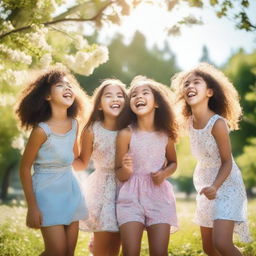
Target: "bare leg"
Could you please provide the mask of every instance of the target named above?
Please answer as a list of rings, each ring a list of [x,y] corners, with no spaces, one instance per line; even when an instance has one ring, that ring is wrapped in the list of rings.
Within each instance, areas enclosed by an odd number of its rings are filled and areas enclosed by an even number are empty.
[[[168,246],[170,234],[170,225],[168,224],[157,224],[147,227],[148,237],[150,255],[153,256],[168,256]]]
[[[201,226],[200,228],[202,240],[202,244],[203,250],[208,256],[221,256],[217,250],[215,248],[213,242],[212,234],[213,230],[212,228],[204,227]]]
[[[40,255],[47,256],[61,256],[66,255],[67,251],[67,245],[65,229],[63,225],[57,225],[55,226],[44,227],[40,229],[43,236],[45,247],[45,251]]]
[[[141,245],[141,241],[143,233],[144,228],[144,224],[143,224],[139,222],[129,222],[120,226],[120,230],[122,246],[123,250],[123,256],[139,256],[140,254]]]
[[[120,233],[116,232],[95,232],[94,235],[93,246],[92,251],[94,256],[118,256],[120,248]]]
[[[67,256],[73,256],[74,254],[75,249],[77,241],[78,235],[78,221],[76,221],[67,226],[65,226],[66,237],[67,241]]]
[[[213,234],[213,243],[222,256],[231,256],[229,255],[236,256],[243,256],[235,246],[234,247],[233,240],[234,221],[228,220],[216,220],[214,221]]]

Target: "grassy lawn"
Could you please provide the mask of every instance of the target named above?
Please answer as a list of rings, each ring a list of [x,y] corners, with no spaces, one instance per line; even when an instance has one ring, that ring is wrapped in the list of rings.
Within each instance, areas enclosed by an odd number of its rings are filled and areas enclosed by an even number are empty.
[[[0,205],[0,256],[32,256],[39,255],[43,248],[43,244],[40,231],[30,229],[25,226],[25,219],[26,209],[23,202],[19,204],[14,202],[12,205]],[[171,235],[169,246],[169,255],[174,256],[198,256],[203,255],[201,247],[201,243],[199,229],[192,221],[195,205],[194,200],[188,201],[178,200],[177,204],[178,210],[177,208],[180,230]],[[248,210],[249,214],[250,226],[253,242],[248,244],[236,243],[237,245],[242,251],[245,256],[256,256],[256,199],[249,201],[249,208]],[[80,232],[75,256],[84,256],[89,255],[88,249],[87,247],[90,237],[89,233]],[[149,255],[147,248],[148,248],[146,233],[145,232],[142,244],[142,250],[141,255]]]

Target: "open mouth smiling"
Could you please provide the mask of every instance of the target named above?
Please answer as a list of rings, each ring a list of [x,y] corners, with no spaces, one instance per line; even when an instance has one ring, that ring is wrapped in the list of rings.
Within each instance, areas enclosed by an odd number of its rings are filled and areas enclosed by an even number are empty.
[[[116,103],[110,106],[112,107],[110,108],[115,109],[119,109],[120,108],[120,104],[116,104]]]
[[[72,93],[68,92],[67,92],[62,96],[65,98],[72,98]]]
[[[146,103],[142,101],[139,101],[135,104],[136,108],[147,106],[146,105]]]

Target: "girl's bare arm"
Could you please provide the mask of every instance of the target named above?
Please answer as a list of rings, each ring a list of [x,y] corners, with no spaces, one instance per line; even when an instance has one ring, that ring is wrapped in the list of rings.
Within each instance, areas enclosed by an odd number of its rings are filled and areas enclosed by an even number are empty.
[[[73,165],[74,169],[77,170],[82,170],[86,169],[89,163],[93,149],[93,133],[91,129],[89,128],[83,131],[81,135],[81,151],[78,157],[74,160]]]
[[[115,161],[116,167],[116,175],[119,180],[123,182],[128,180],[130,177],[133,171],[132,164],[132,160],[131,156],[128,155],[129,146],[130,142],[131,134],[130,130],[127,128],[118,133],[116,143],[116,163]]]

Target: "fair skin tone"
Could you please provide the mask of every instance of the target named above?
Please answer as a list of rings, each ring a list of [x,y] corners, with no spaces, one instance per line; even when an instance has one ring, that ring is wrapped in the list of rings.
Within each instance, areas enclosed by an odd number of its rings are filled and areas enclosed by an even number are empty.
[[[193,117],[193,128],[200,129],[204,128],[209,120],[215,113],[210,110],[208,106],[208,101],[213,95],[212,89],[207,88],[206,82],[199,76],[192,75],[184,82],[184,98],[191,108]],[[230,255],[238,256],[242,255],[234,245],[232,240],[234,225],[234,221],[228,220],[222,220],[214,220],[213,228],[201,227],[201,233],[204,251],[210,256],[226,256]],[[204,188],[200,192],[200,194],[204,194],[210,201],[216,198],[217,192],[230,173],[232,166],[232,159],[231,146],[228,129],[226,124],[223,119],[218,119],[215,123],[212,129],[212,134],[217,144],[221,160],[221,165],[217,175],[212,185]]]
[[[115,131],[117,128],[117,118],[121,112],[124,106],[125,100],[121,88],[117,85],[107,85],[104,89],[98,108],[101,111],[103,111],[104,119],[102,122],[102,126],[106,129]],[[120,242],[120,234],[117,232],[94,232],[93,247],[92,251],[94,256],[114,256],[119,254]],[[78,158],[74,161],[73,166],[76,169],[85,169],[88,165],[93,149],[93,133],[91,128],[85,130],[81,138],[82,144],[81,152]]]
[[[154,121],[155,109],[159,107],[154,100],[154,96],[149,86],[145,85],[141,85],[136,87],[132,90],[130,104],[132,110],[137,116],[137,129],[143,131],[155,131]],[[117,139],[116,164],[116,174],[118,179],[123,182],[127,181],[130,178],[134,171],[132,161],[132,156],[128,153],[131,136],[131,132],[129,128],[127,128],[119,132]],[[124,256],[133,256],[140,255],[141,242],[143,231],[145,227],[143,223],[132,221],[120,226],[121,238]],[[157,224],[146,227],[148,234],[149,249],[150,255],[168,255],[168,247],[170,228],[170,224]],[[152,170],[151,176],[153,183],[157,186],[161,185],[176,169],[177,165],[176,154],[173,141],[169,138],[166,148],[166,155],[167,163],[166,167],[160,170]]]
[[[28,206],[27,219],[27,225],[32,228],[40,228],[44,239],[45,246],[45,250],[41,255],[47,256],[56,255],[66,255],[70,256],[74,255],[75,248],[78,234],[78,222],[74,222],[66,226],[60,225],[45,227],[41,227],[42,221],[42,216],[38,207],[33,189],[32,183],[31,168],[41,146],[48,138],[42,128],[36,126],[32,131],[27,144],[21,161],[20,172],[20,176]],[[67,115],[67,110],[73,103],[75,97],[73,93],[72,86],[67,82],[69,81],[65,78],[52,86],[50,93],[47,98],[52,110],[52,115],[49,120],[46,121],[52,131],[58,134],[64,134],[72,128],[72,121]],[[77,145],[74,145],[74,154],[76,151]]]

